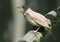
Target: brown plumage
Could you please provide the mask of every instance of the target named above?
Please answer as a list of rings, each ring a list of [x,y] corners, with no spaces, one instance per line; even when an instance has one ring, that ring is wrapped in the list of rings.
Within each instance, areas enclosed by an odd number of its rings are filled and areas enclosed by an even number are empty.
[[[48,19],[41,14],[34,11],[30,8],[28,9],[27,9],[24,15],[26,16],[27,20],[28,20],[36,25],[38,24],[42,26],[48,28],[52,28],[48,25],[51,25],[50,21],[48,21]]]

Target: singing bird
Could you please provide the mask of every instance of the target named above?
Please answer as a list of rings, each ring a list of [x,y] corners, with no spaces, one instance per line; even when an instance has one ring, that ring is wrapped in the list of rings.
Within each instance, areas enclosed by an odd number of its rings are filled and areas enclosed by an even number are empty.
[[[49,19],[48,19],[43,15],[39,13],[34,11],[30,8],[27,8],[24,14],[25,18],[31,23],[36,26],[42,26],[46,28],[52,28],[50,26],[51,24]]]
[[[21,9],[23,9],[19,12],[23,12],[21,11],[24,10],[23,14],[24,14],[25,19],[29,21],[29,23],[35,26],[41,27],[40,26],[46,27],[44,28],[48,31],[50,28],[51,30],[51,25],[50,27],[51,23],[50,20],[45,17],[45,16],[40,13],[36,12],[31,9],[31,7],[23,7],[22,5]],[[38,30],[38,29],[37,28],[37,30]]]

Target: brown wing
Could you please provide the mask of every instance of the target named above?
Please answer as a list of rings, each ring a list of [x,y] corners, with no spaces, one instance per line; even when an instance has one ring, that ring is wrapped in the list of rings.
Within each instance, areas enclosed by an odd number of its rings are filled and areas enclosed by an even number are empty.
[[[48,22],[41,17],[37,16],[33,17],[35,16],[32,17],[35,22],[42,26],[49,28]]]

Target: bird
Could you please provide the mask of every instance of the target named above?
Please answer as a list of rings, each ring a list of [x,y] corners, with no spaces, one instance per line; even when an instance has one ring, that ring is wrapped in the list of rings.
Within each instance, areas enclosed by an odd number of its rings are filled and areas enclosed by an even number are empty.
[[[26,5],[25,7],[25,5],[23,6],[18,7],[20,8],[20,12],[22,12],[26,20],[31,24],[38,27],[42,26],[45,27],[46,30],[48,31],[51,27],[51,25],[50,27],[51,23],[49,19],[48,19],[43,15],[42,14],[35,11],[31,9],[32,8]],[[39,30],[38,28],[37,31]]]
[[[51,28],[51,24],[50,20],[45,17],[45,16],[40,13],[37,12],[33,10],[32,9],[31,7],[23,6],[22,5],[23,14],[26,20],[31,24],[35,26],[41,27],[40,26],[46,27],[45,28],[48,32],[48,28],[49,30]],[[39,30],[38,28],[37,30]]]

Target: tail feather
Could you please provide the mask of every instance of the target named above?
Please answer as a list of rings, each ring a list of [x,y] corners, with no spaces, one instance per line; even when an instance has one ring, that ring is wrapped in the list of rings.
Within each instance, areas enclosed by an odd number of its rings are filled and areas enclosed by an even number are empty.
[[[49,32],[54,40],[56,40],[56,39],[52,32],[51,28],[49,28],[48,32]]]

